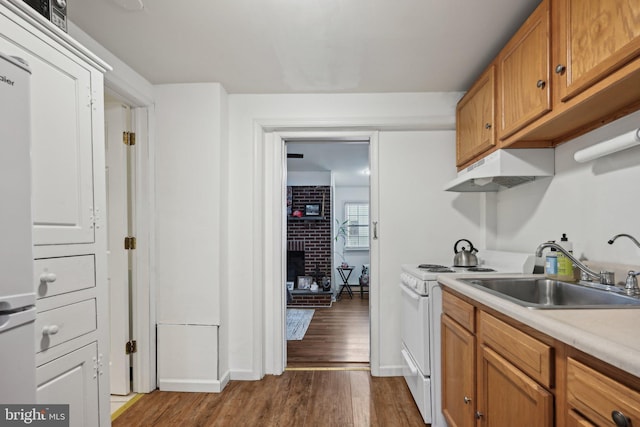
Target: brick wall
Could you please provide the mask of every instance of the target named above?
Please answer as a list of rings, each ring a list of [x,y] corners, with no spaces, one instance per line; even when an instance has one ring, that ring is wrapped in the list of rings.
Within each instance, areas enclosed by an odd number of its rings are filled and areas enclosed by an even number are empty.
[[[304,213],[306,204],[318,204],[322,207],[324,194],[324,219],[320,220],[300,219],[290,216],[287,223],[287,235],[288,247],[297,246],[303,246],[305,254],[305,275],[313,276],[317,267],[324,276],[331,276],[331,245],[332,241],[331,228],[332,223],[331,202],[331,186],[292,186],[292,212],[299,209]]]

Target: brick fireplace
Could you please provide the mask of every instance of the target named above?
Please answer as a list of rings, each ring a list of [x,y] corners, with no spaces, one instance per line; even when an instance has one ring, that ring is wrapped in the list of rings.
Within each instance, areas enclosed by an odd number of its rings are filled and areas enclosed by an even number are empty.
[[[291,212],[298,210],[304,213],[307,204],[321,205],[320,215],[296,217],[289,215],[287,223],[287,281],[294,282],[293,301],[287,305],[291,306],[331,306],[331,293],[302,291],[297,289],[298,276],[312,276],[315,281],[317,277],[331,277],[332,236],[331,187],[327,186],[292,186],[291,191]],[[317,285],[322,286],[321,282]]]

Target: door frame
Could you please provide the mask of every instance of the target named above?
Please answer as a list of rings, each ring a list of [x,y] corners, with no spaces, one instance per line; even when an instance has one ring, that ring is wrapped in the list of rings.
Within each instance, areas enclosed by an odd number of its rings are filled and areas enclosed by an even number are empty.
[[[154,249],[154,238],[153,231],[155,227],[154,151],[151,143],[153,138],[152,132],[154,119],[152,101],[143,101],[142,103],[131,95],[121,95],[122,91],[117,91],[105,82],[105,92],[118,101],[130,106],[132,117],[132,130],[136,134],[135,179],[134,192],[136,196],[133,208],[134,216],[133,229],[136,235],[136,249],[132,255],[132,267],[135,274],[134,282],[136,286],[132,292],[130,304],[132,308],[132,337],[137,343],[137,352],[132,354],[133,377],[132,382],[132,391],[138,393],[148,393],[156,389],[156,335],[155,331],[156,315],[155,310]]]
[[[262,135],[256,139],[262,142],[264,180],[257,186],[263,188],[263,199],[259,201],[264,207],[265,214],[262,218],[263,244],[262,258],[258,264],[263,268],[256,268],[256,272],[263,271],[262,280],[266,279],[266,285],[262,294],[257,295],[264,311],[264,332],[263,345],[259,347],[265,359],[259,376],[269,373],[280,375],[286,367],[286,293],[284,285],[286,281],[286,217],[285,212],[286,190],[286,141],[294,139],[299,141],[314,140],[346,141],[350,138],[369,139],[370,186],[370,224],[378,223],[378,130],[341,130],[337,129],[303,130],[271,129],[261,127],[257,131]],[[369,301],[370,323],[370,367],[373,375],[379,375],[379,296],[377,291],[379,284],[379,252],[377,239],[372,238],[370,248],[370,288]]]

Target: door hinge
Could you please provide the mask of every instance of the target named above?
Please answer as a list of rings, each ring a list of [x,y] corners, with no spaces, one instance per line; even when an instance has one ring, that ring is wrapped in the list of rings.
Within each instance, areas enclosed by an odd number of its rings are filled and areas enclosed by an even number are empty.
[[[135,134],[134,132],[130,132],[124,131],[123,134],[123,143],[126,145],[130,146],[134,146],[135,144]]]
[[[124,249],[127,250],[135,250],[136,248],[136,238],[134,237],[128,236],[124,238]]]
[[[129,354],[136,353],[137,351],[137,343],[135,340],[131,340],[127,342],[125,346],[125,354]]]

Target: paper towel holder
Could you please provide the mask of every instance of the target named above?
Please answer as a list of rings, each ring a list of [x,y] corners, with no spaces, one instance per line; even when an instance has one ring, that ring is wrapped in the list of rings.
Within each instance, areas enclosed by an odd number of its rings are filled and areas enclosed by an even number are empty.
[[[625,149],[640,145],[640,128],[634,130],[578,151],[574,154],[574,158],[577,162],[582,163],[588,162]]]

